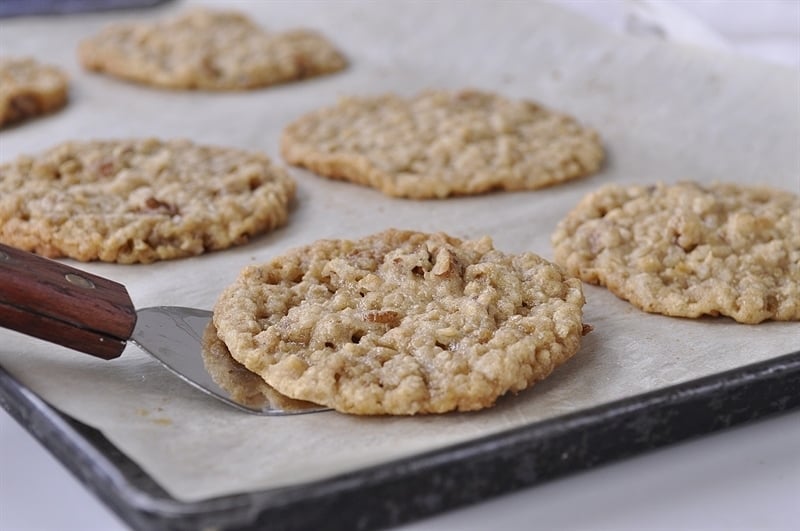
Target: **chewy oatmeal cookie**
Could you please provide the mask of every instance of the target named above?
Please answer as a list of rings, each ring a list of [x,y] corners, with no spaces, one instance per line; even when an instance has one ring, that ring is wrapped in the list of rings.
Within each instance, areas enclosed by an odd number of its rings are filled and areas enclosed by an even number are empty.
[[[68,84],[66,75],[58,68],[42,64],[31,58],[6,58],[0,58],[0,127],[54,111],[64,106],[67,100]]]
[[[765,188],[723,184],[702,185],[686,182],[674,185],[638,186],[627,187],[608,185],[589,195],[560,223],[552,238],[555,251],[555,261],[586,282],[607,286],[613,293],[645,311],[692,318],[704,315],[726,315],[742,323],[758,323],[765,320],[800,320],[800,198],[790,193]]]
[[[222,293],[215,307],[213,319],[221,339],[227,344],[232,356],[284,395],[325,405],[345,413],[408,415],[484,409],[508,392],[519,392],[545,377],[578,350],[582,333],[582,308],[584,301],[580,280],[565,277],[560,268],[531,253],[512,255],[495,250],[489,238],[465,242],[445,235],[391,230],[357,240],[323,240],[289,252],[263,265],[246,267],[237,280]]]
[[[476,194],[498,189],[511,190],[535,189],[591,174],[600,167],[604,154],[598,135],[592,130],[582,127],[572,117],[551,111],[529,101],[514,101],[489,93],[474,91],[449,92],[429,90],[409,99],[394,95],[343,98],[335,106],[311,112],[288,126],[284,131],[281,144],[282,154],[289,163],[305,167],[321,175],[371,186],[390,196],[413,198],[442,198],[453,195]]]
[[[127,23],[112,25],[79,45],[78,57],[85,68],[106,73],[135,82],[174,89],[236,90],[251,89],[339,71],[347,65],[344,58],[322,35],[306,30],[296,30],[279,33],[268,33],[244,15],[234,11],[219,11],[197,8],[169,20],[147,23]]]
[[[288,215],[288,204],[294,193],[295,183],[285,170],[275,165],[264,155],[231,148],[199,146],[185,140],[162,141],[154,139],[70,142],[61,144],[35,157],[23,156],[0,166],[0,242],[49,257],[70,257],[81,261],[98,260],[123,263],[147,262],[195,255],[243,243],[251,236],[283,225]]]

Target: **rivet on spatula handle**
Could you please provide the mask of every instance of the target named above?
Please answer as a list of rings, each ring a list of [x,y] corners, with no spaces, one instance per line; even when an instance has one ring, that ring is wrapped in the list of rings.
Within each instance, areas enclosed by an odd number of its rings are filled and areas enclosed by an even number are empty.
[[[0,326],[11,329],[106,359],[118,357],[122,352],[136,322],[136,313],[127,291],[123,285],[0,243]]]

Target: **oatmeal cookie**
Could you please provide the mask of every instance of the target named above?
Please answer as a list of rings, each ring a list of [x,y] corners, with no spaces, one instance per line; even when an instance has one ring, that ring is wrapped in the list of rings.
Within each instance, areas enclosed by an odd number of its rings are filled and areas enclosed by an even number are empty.
[[[323,176],[351,181],[376,188],[391,196],[411,198],[442,198],[454,195],[476,194],[498,189],[509,190],[536,189],[591,174],[600,168],[604,154],[598,135],[593,131],[581,126],[571,117],[548,110],[533,102],[511,100],[489,93],[474,91],[449,92],[429,90],[409,99],[394,95],[343,98],[337,105],[312,112],[295,121],[284,130],[281,147],[283,156],[289,163],[305,167]]]
[[[154,139],[67,142],[34,157],[24,156],[0,166],[0,242],[49,257],[69,257],[83,261],[98,260],[123,263],[147,262],[195,255],[243,243],[251,236],[283,225],[288,215],[288,204],[294,193],[295,183],[284,169],[275,165],[264,155],[231,148],[200,146],[185,140],[162,141]]]
[[[237,360],[286,396],[325,405],[344,413],[408,415],[488,408],[503,394],[524,390],[571,357],[580,346],[583,297],[580,280],[565,277],[560,268],[531,253],[512,255],[495,250],[489,238],[466,242],[446,235],[391,230],[356,240],[323,240],[289,252],[263,265],[247,267],[221,295],[212,315],[220,337]]]
[[[80,61],[85,68],[139,83],[175,89],[234,90],[251,89],[339,71],[347,65],[344,58],[322,35],[306,30],[296,30],[279,33],[267,33],[243,14],[233,11],[219,11],[197,8],[169,20],[147,23],[125,23],[113,25],[81,43],[78,52]]]
[[[800,320],[800,198],[790,193],[765,188],[716,183],[708,186],[686,182],[674,185],[638,186],[627,187],[608,185],[589,195],[560,223],[552,238],[556,262],[584,281],[605,286],[619,297],[646,311],[673,316],[690,317],[726,315],[742,323],[757,323],[767,320]]]
[[[54,111],[66,105],[68,90],[68,83],[66,75],[56,67],[42,64],[31,58],[0,58],[0,127]]]

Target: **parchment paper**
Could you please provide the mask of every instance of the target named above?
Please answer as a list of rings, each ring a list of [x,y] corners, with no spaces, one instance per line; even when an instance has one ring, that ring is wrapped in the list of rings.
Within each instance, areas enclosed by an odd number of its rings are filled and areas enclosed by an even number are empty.
[[[39,151],[66,139],[146,136],[187,137],[199,142],[261,150],[276,158],[282,125],[311,109],[334,103],[338,95],[394,91],[409,95],[428,87],[475,87],[533,99],[571,113],[601,132],[610,155],[601,174],[546,190],[434,201],[391,200],[371,189],[325,180],[293,168],[300,189],[288,226],[242,247],[196,258],[145,265],[72,264],[126,284],[137,307],[166,304],[211,308],[220,290],[234,280],[240,268],[322,237],[357,237],[390,227],[449,232],[465,238],[491,234],[498,248],[511,252],[530,250],[551,258],[549,237],[556,224],[583,195],[608,182],[647,183],[685,179],[764,183],[797,193],[800,186],[800,83],[797,72],[660,42],[613,35],[587,21],[538,2],[253,2],[237,4],[267,28],[314,27],[329,35],[348,56],[353,66],[339,75],[245,93],[225,94],[170,92],[133,85],[81,71],[75,59],[75,44],[112,20],[156,18],[186,7],[177,3],[152,11],[2,21],[0,44],[2,54],[31,54],[65,67],[72,76],[71,104],[62,112],[0,133],[0,161]],[[187,500],[306,482],[496,432],[787,353],[800,347],[800,323],[737,324],[727,318],[688,320],[645,314],[598,287],[586,287],[585,321],[595,326],[579,353],[544,382],[483,412],[414,418],[360,418],[331,413],[285,418],[261,418],[233,411],[183,384],[130,345],[120,359],[106,362],[0,329],[0,364],[60,410],[100,430],[176,498]]]

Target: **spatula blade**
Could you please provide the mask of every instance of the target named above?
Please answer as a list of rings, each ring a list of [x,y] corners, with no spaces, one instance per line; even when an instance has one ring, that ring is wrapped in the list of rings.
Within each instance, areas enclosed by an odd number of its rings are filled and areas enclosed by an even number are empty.
[[[246,402],[238,399],[228,390],[220,386],[212,377],[204,362],[202,354],[203,336],[211,320],[212,312],[193,308],[160,306],[137,310],[137,323],[130,340],[153,357],[169,370],[194,387],[223,401],[240,410],[261,415],[289,415],[309,413],[329,410],[321,406],[307,406],[284,408],[274,403],[266,397],[254,401],[252,395]]]

